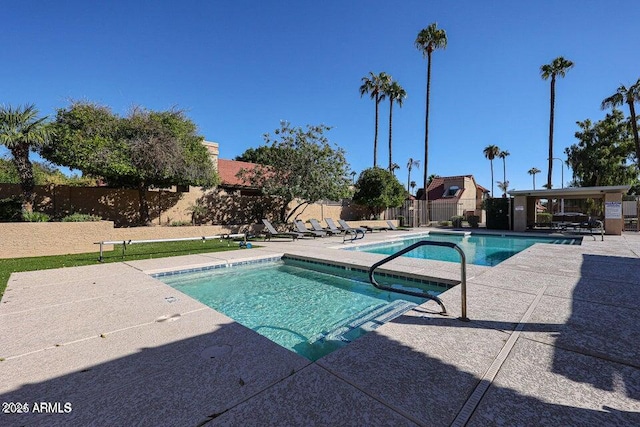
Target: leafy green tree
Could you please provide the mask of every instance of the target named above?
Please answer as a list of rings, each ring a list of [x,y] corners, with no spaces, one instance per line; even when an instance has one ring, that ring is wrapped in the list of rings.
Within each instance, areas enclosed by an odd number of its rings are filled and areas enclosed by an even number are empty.
[[[574,67],[574,63],[561,56],[556,58],[549,64],[542,65],[540,68],[541,78],[545,80],[551,79],[550,100],[549,142],[548,163],[547,188],[551,188],[552,184],[553,150],[554,117],[555,103],[555,85],[557,76],[564,77],[567,71]]]
[[[364,170],[360,175],[356,184],[356,192],[354,195],[353,200],[356,204],[367,207],[372,215],[379,217],[382,212],[387,208],[401,206],[406,197],[406,193],[404,188],[397,178],[387,170],[375,167]]]
[[[405,89],[401,87],[397,81],[393,81],[390,77],[389,85],[388,83],[384,89],[384,92],[389,101],[390,108],[389,113],[389,171],[394,172],[393,166],[394,164],[392,160],[392,131],[393,109],[393,105],[395,101],[399,107],[402,107],[404,100],[407,96]]]
[[[150,222],[147,192],[150,187],[165,187],[176,185],[212,186],[219,182],[202,137],[197,134],[196,125],[178,110],[156,112],[138,108],[132,110],[128,116],[120,117],[105,107],[94,104],[76,102],[67,108],[58,110],[56,120],[52,125],[54,133],[53,143],[42,148],[42,155],[52,162],[79,170],[86,174],[103,177],[109,185],[138,189],[140,208],[140,222],[145,224]]]
[[[428,198],[428,193],[426,190],[428,187],[428,150],[429,146],[428,142],[429,126],[430,87],[431,83],[431,62],[433,50],[446,48],[447,44],[447,36],[445,30],[437,28],[437,23],[434,22],[420,31],[416,39],[415,44],[416,48],[423,53],[423,57],[427,57],[427,78],[426,101],[425,123],[424,158],[423,169],[424,167],[423,180],[425,199]]]
[[[375,121],[374,144],[373,152],[374,156],[373,166],[377,167],[377,147],[378,133],[379,111],[379,105],[381,101],[385,99],[385,90],[391,81],[391,77],[385,73],[382,72],[377,75],[370,71],[369,74],[361,79],[362,83],[359,89],[361,97],[368,93],[371,99],[373,99],[375,103]]]
[[[636,162],[640,168],[640,137],[638,133],[637,119],[634,105],[636,102],[640,102],[640,79],[628,88],[623,85],[620,85],[615,94],[602,101],[601,108],[605,109],[610,107],[615,109],[615,107],[623,105],[625,102],[628,106],[630,111],[630,122],[632,129],[635,148]]]
[[[407,183],[407,192],[409,192],[410,182],[412,182],[411,179],[411,172],[413,168],[414,167],[419,168],[420,164],[420,160],[414,160],[413,158],[409,158],[408,162],[407,163],[408,174]]]
[[[22,190],[22,209],[29,213],[33,210],[35,182],[32,163],[29,158],[30,151],[47,143],[50,136],[45,123],[46,118],[38,118],[38,111],[34,105],[27,105],[23,107],[0,106],[0,144],[6,146],[9,151],[18,174]]]
[[[254,163],[260,163],[261,159],[264,165],[265,159],[269,156],[265,156],[264,153],[272,148],[268,146],[261,146],[256,148],[249,148],[244,152],[240,155],[235,157],[234,160],[239,161]]]
[[[261,151],[256,158],[257,167],[250,169],[242,169],[237,176],[254,187],[260,188],[263,194],[278,199],[281,203],[280,216],[279,220],[286,223],[308,205],[324,199],[337,200],[348,196],[350,181],[348,177],[350,168],[346,160],[344,150],[330,143],[324,134],[331,128],[324,125],[307,125],[306,130],[299,127],[293,127],[287,122],[281,122],[280,128],[275,130],[273,138],[269,133],[264,135],[265,145],[270,149]],[[288,207],[293,201],[297,204],[287,213]]]
[[[49,185],[88,186],[95,185],[95,180],[89,177],[67,176],[54,166],[43,162],[32,162],[34,181],[35,185]],[[18,172],[14,163],[8,160],[0,159],[0,183],[15,184],[20,184],[20,179]]]
[[[580,129],[575,134],[578,142],[565,149],[568,165],[573,169],[573,184],[579,186],[633,185],[635,191],[638,191],[638,165],[633,161],[634,151],[634,140],[631,134],[629,125],[621,111],[615,109],[603,119],[593,124],[589,119],[577,123]]]
[[[491,178],[492,184],[491,197],[494,197],[494,179],[493,160],[499,155],[501,151],[498,146],[494,145],[490,145],[485,147],[483,151],[484,156],[490,161],[491,167]]]
[[[535,175],[541,172],[541,170],[535,167],[532,167],[528,172],[528,174],[532,175],[533,179],[533,189],[535,190],[536,187],[535,182]]]

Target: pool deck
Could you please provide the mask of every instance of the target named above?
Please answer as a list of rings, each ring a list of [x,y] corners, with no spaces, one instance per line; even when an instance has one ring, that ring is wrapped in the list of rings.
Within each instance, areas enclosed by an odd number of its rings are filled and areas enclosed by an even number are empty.
[[[437,315],[438,305],[430,301],[316,362],[308,361],[149,276],[150,273],[229,263],[287,254],[367,267],[384,256],[356,251],[340,251],[341,237],[265,242],[255,249],[12,274],[0,308],[0,402],[29,403],[29,414],[6,414],[17,407],[3,404],[0,425],[218,426],[223,425],[483,426],[488,425],[640,425],[640,234],[627,232],[621,236],[606,236],[603,242],[586,236],[581,246],[537,244],[494,267],[467,266],[469,323],[456,319],[460,312],[460,285],[441,295],[450,316]],[[461,267],[456,263],[400,258],[384,266],[387,270],[458,281]],[[365,243],[410,235],[406,232],[367,232]]]

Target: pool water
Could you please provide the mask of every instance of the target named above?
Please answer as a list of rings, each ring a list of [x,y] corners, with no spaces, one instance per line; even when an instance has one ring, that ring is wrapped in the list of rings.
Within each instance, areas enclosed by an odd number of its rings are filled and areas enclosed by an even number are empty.
[[[580,245],[582,239],[566,238],[538,237],[500,236],[477,234],[466,235],[438,233],[434,232],[416,237],[408,238],[393,242],[355,247],[348,249],[380,254],[390,255],[419,241],[425,240],[456,243],[464,251],[467,263],[485,266],[494,266],[537,243]],[[455,262],[460,262],[460,257],[457,251],[450,248],[434,246],[423,246],[403,255],[407,257]]]
[[[220,312],[288,349],[314,361],[420,304],[426,300],[411,296],[379,290],[365,281],[366,275],[364,271],[349,271],[334,267],[315,265],[297,260],[288,260],[159,277],[158,279]],[[378,281],[390,285],[422,290],[436,295],[446,290],[448,286],[405,280],[375,275]]]

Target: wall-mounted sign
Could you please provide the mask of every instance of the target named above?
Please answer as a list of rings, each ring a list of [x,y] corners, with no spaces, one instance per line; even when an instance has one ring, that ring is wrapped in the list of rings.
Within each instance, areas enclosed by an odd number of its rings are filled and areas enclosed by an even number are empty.
[[[515,211],[524,211],[524,206],[515,206]]]
[[[605,202],[605,219],[621,219],[622,217],[622,202]]]

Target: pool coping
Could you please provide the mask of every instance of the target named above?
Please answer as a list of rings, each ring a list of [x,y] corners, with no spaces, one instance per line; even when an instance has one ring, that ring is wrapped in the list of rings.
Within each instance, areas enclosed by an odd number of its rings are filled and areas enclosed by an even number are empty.
[[[42,396],[73,397],[74,413],[47,415],[48,425],[95,421],[97,415],[114,423],[143,419],[167,422],[163,411],[153,411],[149,405],[171,405],[179,395],[189,396],[188,411],[172,411],[171,420],[179,424],[193,424],[194,413],[204,422],[239,424],[250,422],[289,424],[335,423],[349,419],[355,424],[365,423],[364,415],[383,420],[422,425],[450,425],[478,384],[482,384],[508,339],[514,342],[484,393],[470,411],[468,425],[483,425],[495,418],[517,423],[548,424],[552,413],[574,424],[630,421],[640,410],[640,401],[626,391],[640,388],[639,349],[634,345],[640,332],[640,323],[628,304],[638,296],[640,235],[609,236],[604,242],[584,240],[582,245],[554,248],[537,244],[495,267],[475,270],[469,279],[470,324],[430,314],[430,303],[312,364],[280,351],[212,310],[185,298],[170,304],[164,296],[177,294],[142,271],[160,272],[170,264],[234,263],[242,260],[288,253],[370,264],[377,257],[366,254],[348,256],[332,249],[339,240],[267,243],[264,248],[201,256],[53,270],[12,275],[0,312],[0,347],[45,343],[59,319],[75,319],[61,326],[59,334],[81,338],[90,320],[105,325],[110,318],[108,307],[121,311],[104,337],[92,336],[33,351],[0,362],[6,381],[0,388],[4,400]],[[245,385],[217,382],[215,375],[197,381],[188,374],[203,362],[198,358],[172,367],[176,374],[166,371],[178,395],[161,386],[161,377],[143,375],[151,366],[145,363],[125,377],[116,374],[135,360],[131,353],[152,357],[154,351],[174,348],[176,357],[187,357],[182,353],[209,323],[223,328],[210,335],[199,335],[199,340],[220,340],[227,329],[239,347],[245,341],[258,344],[253,351],[249,346],[226,361],[224,372],[243,372]],[[125,384],[136,393],[105,394],[105,400],[89,390],[102,387],[99,382],[84,383],[79,370],[101,371],[100,356],[115,374],[104,378],[107,384]],[[441,270],[442,264],[432,263],[426,268],[417,262],[403,260],[390,267],[407,271]],[[457,286],[441,295],[454,310],[459,306]],[[40,418],[32,414],[3,419],[20,425]],[[608,372],[628,387],[606,388]],[[142,319],[163,312],[170,316],[159,323]],[[598,328],[588,329],[589,313],[598,313]],[[148,390],[154,396],[133,405],[135,396]],[[599,284],[606,283],[617,292],[600,294]],[[431,375],[418,375],[406,369],[408,363]],[[556,325],[550,332],[534,329],[537,325]],[[263,367],[285,367],[270,373]],[[144,299],[130,300],[133,295],[147,295]],[[131,326],[121,324],[130,316]],[[442,402],[442,410],[430,403]],[[424,412],[423,407],[432,407],[432,413]],[[56,292],[41,292],[55,286]]]

